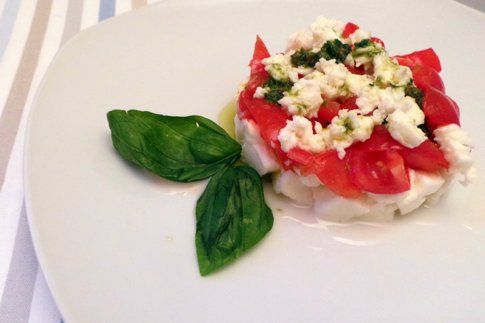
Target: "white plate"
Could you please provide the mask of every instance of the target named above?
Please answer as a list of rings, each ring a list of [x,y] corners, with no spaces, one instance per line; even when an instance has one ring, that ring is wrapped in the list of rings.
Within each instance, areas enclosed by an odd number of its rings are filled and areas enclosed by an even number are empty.
[[[135,108],[176,115],[199,114],[215,119],[248,72],[247,66],[256,34],[261,34],[273,53],[282,50],[288,34],[310,24],[318,14],[356,22],[382,38],[393,53],[403,53],[432,46],[440,55],[444,68],[443,75],[449,94],[461,104],[463,125],[470,131],[477,145],[475,156],[480,175],[485,173],[484,161],[485,73],[483,62],[485,47],[485,15],[450,1],[313,1],[169,1],[119,17],[83,32],[63,49],[49,69],[35,102],[27,144],[26,176],[28,213],[38,257],[50,287],[65,319],[70,322],[225,322],[420,321],[467,321],[485,317],[485,217],[483,177],[467,189],[455,185],[447,198],[434,208],[421,210],[389,225],[316,225],[312,215],[290,206],[267,191],[275,216],[274,230],[255,250],[224,270],[204,278],[198,274],[194,244],[194,205],[205,184],[173,184],[150,175],[122,161],[112,148],[105,114],[111,108]]]

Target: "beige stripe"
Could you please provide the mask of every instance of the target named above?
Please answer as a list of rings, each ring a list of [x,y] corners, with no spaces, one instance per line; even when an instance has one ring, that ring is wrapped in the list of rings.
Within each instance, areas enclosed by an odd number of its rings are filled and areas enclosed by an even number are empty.
[[[135,9],[139,8],[146,5],[147,4],[147,0],[132,0],[132,8]]]
[[[0,118],[0,189],[3,185],[6,171],[11,152],[18,130],[22,114],[31,85],[35,69],[37,65],[40,52],[44,38],[51,9],[52,0],[39,0],[36,5],[34,15],[27,40],[20,60],[19,67],[16,73],[2,114]]]
[[[66,16],[65,24],[64,29],[61,40],[61,47],[70,39],[80,31],[83,7],[83,0],[69,0]]]

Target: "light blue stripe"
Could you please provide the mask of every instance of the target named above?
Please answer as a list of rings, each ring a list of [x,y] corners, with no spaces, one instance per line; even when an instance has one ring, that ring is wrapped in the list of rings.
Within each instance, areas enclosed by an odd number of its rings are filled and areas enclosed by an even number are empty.
[[[115,15],[116,0],[100,0],[99,15],[99,21],[102,21]]]
[[[4,6],[0,19],[0,60],[2,58],[10,38],[19,9],[21,0],[7,0]]]

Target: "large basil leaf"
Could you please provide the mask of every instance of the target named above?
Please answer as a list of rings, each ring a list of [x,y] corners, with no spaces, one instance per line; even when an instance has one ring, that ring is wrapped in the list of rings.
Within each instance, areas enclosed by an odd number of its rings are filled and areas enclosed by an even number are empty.
[[[265,202],[261,179],[255,170],[247,166],[239,166],[237,167],[230,167],[212,177],[202,196],[198,200],[196,208],[196,217],[197,223],[195,240],[200,274],[205,275],[233,261],[259,242],[271,229],[273,224],[273,217],[272,212]]]
[[[122,157],[164,178],[176,181],[185,182],[197,181],[211,176],[227,166],[232,164],[240,157],[241,147],[236,141],[229,137],[223,129],[209,119],[199,116],[175,117],[134,110],[114,110],[109,112],[107,116],[111,132],[113,144]]]

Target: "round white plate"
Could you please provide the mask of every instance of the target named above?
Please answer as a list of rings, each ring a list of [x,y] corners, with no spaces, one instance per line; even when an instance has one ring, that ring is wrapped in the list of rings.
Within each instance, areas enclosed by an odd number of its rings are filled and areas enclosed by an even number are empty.
[[[111,20],[83,32],[61,51],[48,71],[37,97],[30,122],[26,154],[27,207],[36,251],[49,285],[65,319],[69,322],[310,322],[335,321],[470,321],[485,317],[485,189],[481,175],[485,173],[484,161],[485,75],[483,56],[485,49],[485,15],[451,1],[249,1],[167,1]],[[247,67],[256,33],[262,36],[272,52],[282,51],[288,33],[308,26],[320,14],[346,21],[352,20],[382,38],[392,53],[404,53],[432,46],[440,55],[444,68],[442,73],[449,94],[461,104],[463,125],[472,135],[477,145],[475,156],[480,178],[467,189],[455,184],[450,193],[436,208],[424,209],[386,225],[327,225],[315,223],[314,217],[267,192],[275,217],[274,229],[257,248],[226,269],[203,278],[198,273],[194,244],[194,204],[206,183],[174,184],[141,171],[122,160],[112,148],[105,114],[112,108],[133,108],[174,115],[202,114],[214,120],[249,72]]]

